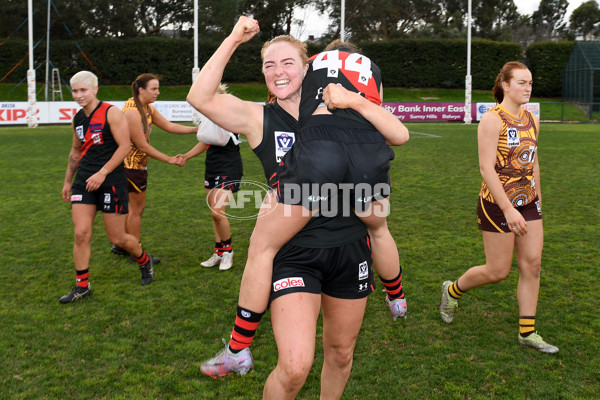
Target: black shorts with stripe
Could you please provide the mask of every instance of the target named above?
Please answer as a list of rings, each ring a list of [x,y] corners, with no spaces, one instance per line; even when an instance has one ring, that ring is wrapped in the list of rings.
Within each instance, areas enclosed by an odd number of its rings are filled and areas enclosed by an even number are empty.
[[[140,193],[145,192],[147,188],[148,172],[147,170],[129,169],[126,168],[125,171],[128,183],[128,191],[131,192]]]
[[[372,267],[372,255],[368,235],[350,244],[333,248],[310,248],[294,246],[289,243],[280,249],[273,262],[273,272],[270,301],[281,296],[292,293],[304,292],[318,294],[322,293],[332,297],[344,299],[355,299],[364,298],[374,291],[375,285]]]
[[[204,182],[205,189],[219,189],[228,190],[234,193],[238,192],[240,190],[241,186],[242,175],[221,175],[213,176],[205,175],[205,184]]]
[[[479,197],[477,209],[478,226],[480,230],[484,231],[504,233],[511,233],[503,213],[498,205]],[[540,203],[537,196],[533,201],[523,206],[516,207],[526,221],[542,219],[542,215]]]
[[[85,182],[76,179],[72,187],[71,204],[91,204],[96,206],[97,211],[101,211],[105,213],[111,213],[128,214],[128,194],[126,184],[106,185],[101,185],[98,189],[91,192],[87,191]]]

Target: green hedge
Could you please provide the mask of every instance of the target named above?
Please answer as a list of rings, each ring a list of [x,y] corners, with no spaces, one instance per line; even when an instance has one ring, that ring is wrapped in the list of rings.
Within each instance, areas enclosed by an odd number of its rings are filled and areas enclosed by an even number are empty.
[[[193,66],[193,39],[183,39],[153,38],[119,39],[83,39],[78,42],[59,40],[52,41],[50,59],[66,81],[76,71],[84,69],[98,72],[101,84],[129,84],[139,73],[150,72],[160,75],[162,85],[183,85],[191,83],[191,70]],[[381,67],[385,86],[419,88],[465,88],[467,41],[462,39],[410,39],[359,43],[361,50]],[[562,84],[562,73],[574,42],[543,42],[530,45],[526,53],[535,81],[535,92],[537,96],[560,96]],[[507,61],[523,59],[520,45],[513,43],[473,39],[471,69],[473,89],[491,90],[495,78],[502,65]],[[237,49],[226,69],[223,80],[227,82],[241,82],[262,81],[260,54],[261,42],[255,39]],[[25,77],[28,65],[27,54],[27,42],[23,40],[7,40],[0,48],[0,78],[9,72],[20,60],[25,59],[3,82],[19,82]],[[34,65],[39,67],[36,78],[43,82],[45,74],[45,43],[41,43],[34,51],[35,56]],[[217,44],[200,42],[198,66],[203,65],[216,49]],[[314,54],[321,49],[317,45],[309,44],[309,54]],[[82,51],[87,55],[92,65],[83,56]]]
[[[131,83],[137,75],[146,72],[151,72],[160,76],[162,85],[179,85],[191,83],[191,73],[194,63],[193,40],[152,37],[125,40],[104,38],[84,39],[77,42],[61,40],[51,41],[50,58],[53,65],[60,70],[61,77],[68,81],[69,77],[81,70],[90,70],[99,76],[101,85],[108,84],[122,85]],[[262,79],[261,72],[260,49],[262,45],[257,39],[237,49],[225,71],[224,81],[239,82],[257,81]],[[2,82],[16,83],[25,77],[28,68],[27,51],[27,42],[22,40],[10,40],[0,47],[0,78],[12,69],[22,57],[26,59]],[[36,74],[38,81],[43,81],[45,76],[45,62],[46,54],[45,43],[41,43],[34,51],[34,67],[41,65]],[[218,45],[201,43],[198,50],[198,64],[201,68],[216,49]]]
[[[395,87],[420,88],[464,88],[467,69],[467,41],[460,39],[439,40],[427,39],[415,39],[413,40],[393,40],[385,42],[365,42],[360,45],[365,54],[374,60],[382,70],[384,85]],[[505,62],[522,58],[520,45],[513,43],[505,43],[482,40],[473,40],[472,44],[471,71],[473,89],[492,89],[497,72]]]
[[[569,41],[563,41],[561,42],[539,42],[531,44],[526,51],[527,62],[533,76],[534,86],[534,95],[544,97],[562,97],[563,74],[575,42]]]

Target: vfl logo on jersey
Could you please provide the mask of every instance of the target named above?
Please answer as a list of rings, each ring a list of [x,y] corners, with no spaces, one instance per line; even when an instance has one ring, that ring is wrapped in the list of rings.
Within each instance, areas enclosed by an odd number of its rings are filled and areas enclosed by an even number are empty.
[[[292,132],[274,131],[275,138],[275,142],[276,160],[278,164],[283,157],[291,148],[295,140],[295,134]]]
[[[80,139],[78,140],[84,141],[84,131],[83,126],[77,126],[75,129],[77,137]]]
[[[359,275],[358,278],[359,280],[363,280],[367,279],[369,275],[368,264],[366,261],[364,261],[360,263],[358,267],[359,271]]]
[[[507,130],[507,146],[510,147],[516,147],[520,145],[520,141],[517,129],[513,127],[512,127]]]

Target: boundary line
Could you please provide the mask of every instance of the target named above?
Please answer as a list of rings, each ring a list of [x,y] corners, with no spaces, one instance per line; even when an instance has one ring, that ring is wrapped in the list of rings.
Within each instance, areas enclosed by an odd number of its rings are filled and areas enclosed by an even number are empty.
[[[426,133],[413,131],[409,130],[409,134],[414,134],[421,135],[427,137],[435,138],[439,138],[442,136]]]

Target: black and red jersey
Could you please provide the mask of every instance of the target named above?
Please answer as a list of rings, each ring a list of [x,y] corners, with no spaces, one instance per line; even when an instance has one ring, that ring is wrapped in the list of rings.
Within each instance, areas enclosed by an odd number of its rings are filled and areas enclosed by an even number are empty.
[[[73,125],[76,135],[82,143],[81,156],[77,173],[79,178],[85,180],[97,172],[110,160],[117,149],[118,145],[113,137],[107,117],[108,109],[113,105],[100,101],[96,108],[92,112],[89,116],[85,114],[83,109],[79,110],[75,115],[73,119]],[[122,163],[106,177],[105,184],[113,184],[125,182],[125,175]]]
[[[321,103],[323,90],[331,83],[342,85],[347,90],[359,93],[370,101],[378,105],[382,103],[379,91],[382,81],[380,68],[367,57],[361,54],[343,50],[322,51],[309,59],[309,68],[303,81],[299,117],[299,127],[302,127]],[[368,121],[357,112],[351,109],[328,110],[338,116],[354,120],[371,125]]]
[[[277,102],[265,104],[263,114],[263,134],[261,142],[258,146],[252,149],[262,164],[267,183],[275,172],[284,155],[290,150],[295,141],[297,129],[297,120],[283,109]]]

